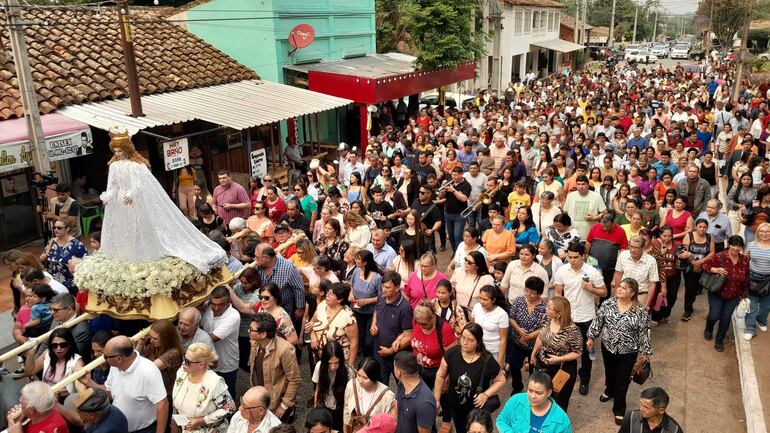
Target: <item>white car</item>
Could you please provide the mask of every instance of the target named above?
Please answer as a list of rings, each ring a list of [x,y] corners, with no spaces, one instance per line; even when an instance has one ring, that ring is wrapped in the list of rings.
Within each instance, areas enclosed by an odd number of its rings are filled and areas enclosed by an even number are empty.
[[[671,59],[688,59],[690,49],[688,45],[682,44],[677,44],[671,49],[670,56]]]
[[[665,45],[656,45],[651,48],[650,53],[660,58],[664,58],[668,57],[669,50],[667,46]]]
[[[647,51],[629,51],[627,50],[625,54],[624,60],[627,62],[632,62],[645,63],[645,64],[658,61],[658,57],[651,53]]]

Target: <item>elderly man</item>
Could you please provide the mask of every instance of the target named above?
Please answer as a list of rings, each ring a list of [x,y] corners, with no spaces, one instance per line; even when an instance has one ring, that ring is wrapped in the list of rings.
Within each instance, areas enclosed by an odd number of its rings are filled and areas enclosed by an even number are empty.
[[[391,246],[386,243],[386,236],[385,231],[381,229],[378,229],[372,232],[371,241],[367,246],[366,249],[373,253],[375,261],[382,272],[391,268],[393,261],[397,255],[396,251]]]
[[[301,205],[298,199],[292,199],[287,202],[287,213],[280,218],[276,227],[276,233],[278,230],[278,226],[287,226],[293,230],[303,230],[308,237],[308,238],[312,238],[312,233],[310,230],[310,222],[308,218],[301,213]]]
[[[90,388],[83,391],[75,402],[78,414],[85,426],[84,433],[128,433],[128,426],[126,416],[116,407],[111,404],[109,396],[107,392],[101,389]]]
[[[20,404],[10,410],[7,416],[8,433],[69,433],[68,426],[64,418],[53,408],[56,404],[56,397],[48,384],[41,381],[37,381],[26,384],[21,391]],[[28,424],[21,426],[26,420],[30,420]]]
[[[186,307],[180,311],[178,322],[178,332],[183,352],[186,352],[189,346],[194,343],[202,343],[212,348],[216,354],[213,341],[207,332],[200,327],[202,318],[201,312],[197,308],[191,307]]]
[[[231,177],[229,171],[225,170],[219,170],[218,175],[219,184],[214,190],[212,196],[216,214],[223,219],[225,225],[228,225],[231,220],[236,217],[243,217],[245,212],[250,206],[250,198],[244,187],[234,182]]]
[[[647,305],[647,297],[648,293],[653,292],[659,279],[658,269],[656,261],[651,255],[644,252],[645,239],[640,236],[634,236],[628,242],[628,249],[623,251],[618,254],[612,286],[613,291],[624,278],[633,278],[639,285],[638,302],[643,305]]]
[[[716,199],[711,199],[707,202],[706,209],[695,219],[704,219],[708,221],[708,234],[710,234],[714,242],[716,253],[723,251],[725,248],[725,242],[732,234],[731,224],[726,213],[721,212],[722,202]]]
[[[164,433],[167,421],[169,405],[160,370],[152,361],[141,356],[134,348],[130,338],[123,336],[118,336],[109,340],[104,349],[104,358],[111,368],[107,379],[104,385],[99,385],[87,378],[84,384],[92,388],[99,388],[110,392],[114,405],[125,415],[128,422],[128,431],[135,433]]]
[[[699,215],[705,207],[707,202],[711,197],[711,188],[709,182],[699,176],[699,167],[694,164],[690,164],[686,170],[686,178],[679,180],[676,186],[677,194],[682,197],[686,198],[686,209],[694,215]]]
[[[241,319],[239,312],[231,305],[229,289],[225,286],[218,286],[212,290],[211,297],[202,316],[202,328],[206,331],[213,342],[213,346],[219,358],[218,364],[215,370],[225,381],[231,396],[235,399],[236,395],[236,382],[239,363],[239,355],[238,336]]]
[[[257,432],[264,433],[269,432],[272,428],[281,424],[281,420],[272,413],[269,408],[271,404],[271,398],[270,394],[264,386],[255,386],[246,391],[242,397],[240,403],[239,410],[233,417],[228,428],[227,433],[248,433]]]
[[[250,358],[251,368],[249,375],[249,386],[264,386],[270,398],[266,407],[282,420],[290,419],[294,411],[298,391],[302,379],[295,352],[295,348],[283,338],[276,338],[277,326],[275,319],[269,313],[257,313],[253,317],[249,330],[251,340],[255,342]]]
[[[579,394],[584,395],[588,394],[592,363],[586,344],[586,335],[596,315],[594,297],[603,297],[607,295],[607,290],[601,272],[592,266],[585,263],[586,249],[581,243],[571,243],[567,249],[567,260],[570,266],[561,266],[554,274],[553,278],[555,295],[565,297],[571,305],[572,319],[581,331],[583,348],[581,355],[581,366],[577,373],[580,379]]]
[[[640,397],[640,409],[627,413],[624,418],[618,433],[649,433],[653,432],[668,433],[683,433],[683,429],[679,425],[666,411],[669,401],[669,396],[662,388],[656,387],[643,390]]]

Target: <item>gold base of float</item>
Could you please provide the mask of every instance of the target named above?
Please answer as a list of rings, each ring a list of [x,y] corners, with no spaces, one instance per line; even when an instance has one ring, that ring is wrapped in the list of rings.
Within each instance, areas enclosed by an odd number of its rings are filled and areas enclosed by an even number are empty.
[[[186,284],[174,291],[172,296],[154,296],[147,298],[131,298],[112,295],[106,295],[89,292],[86,312],[96,315],[105,314],[117,319],[128,320],[172,320],[177,317],[180,311],[187,306],[197,306],[206,300],[214,288],[220,285],[228,283],[233,278],[226,265],[205,275],[200,276],[193,284]]]

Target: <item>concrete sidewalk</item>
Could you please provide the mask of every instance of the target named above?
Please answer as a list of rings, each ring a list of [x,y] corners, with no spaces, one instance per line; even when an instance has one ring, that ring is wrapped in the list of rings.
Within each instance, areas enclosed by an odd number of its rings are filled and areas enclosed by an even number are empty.
[[[756,337],[751,340],[750,344],[751,352],[754,364],[757,383],[758,383],[760,400],[764,409],[763,413],[766,426],[770,426],[770,411],[766,409],[770,407],[770,371],[767,367],[768,360],[770,357],[770,333],[759,331]]]

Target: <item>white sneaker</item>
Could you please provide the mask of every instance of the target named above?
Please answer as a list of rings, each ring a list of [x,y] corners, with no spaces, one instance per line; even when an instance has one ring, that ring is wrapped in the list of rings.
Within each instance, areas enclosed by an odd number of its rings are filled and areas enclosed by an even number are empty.
[[[761,331],[766,332],[768,331],[768,326],[766,326],[758,325],[758,327]]]
[[[755,335],[748,333],[744,333],[743,338],[745,339],[743,340],[750,341],[754,336]]]

